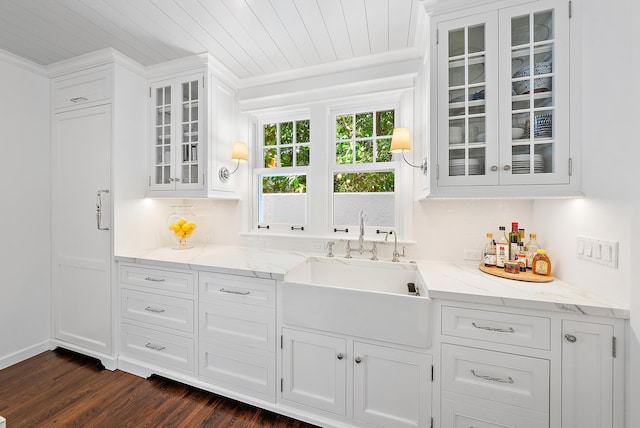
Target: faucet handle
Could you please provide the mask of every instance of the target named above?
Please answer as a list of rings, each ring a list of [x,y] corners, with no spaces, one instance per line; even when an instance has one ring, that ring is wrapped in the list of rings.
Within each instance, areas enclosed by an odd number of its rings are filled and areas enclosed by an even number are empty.
[[[346,244],[345,251],[345,257],[346,259],[350,259],[352,258],[351,253],[351,245],[349,240],[348,239]]]
[[[375,261],[379,260],[378,255],[377,257],[378,252],[377,247],[377,243],[375,240],[372,244],[372,250],[371,248],[372,255],[371,260]]]
[[[327,252],[327,257],[334,257],[333,251],[333,247],[335,244],[335,242],[331,241],[330,241],[326,244]]]

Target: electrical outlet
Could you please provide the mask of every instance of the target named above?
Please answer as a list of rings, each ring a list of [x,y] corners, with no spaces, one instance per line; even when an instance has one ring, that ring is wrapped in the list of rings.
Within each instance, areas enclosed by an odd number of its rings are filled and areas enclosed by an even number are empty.
[[[577,236],[576,247],[576,252],[577,258],[615,268],[617,268],[618,262],[618,249],[619,243],[616,241],[605,240],[583,236]]]
[[[477,250],[464,250],[464,259],[467,260],[479,261],[482,260],[482,256],[481,251]]]

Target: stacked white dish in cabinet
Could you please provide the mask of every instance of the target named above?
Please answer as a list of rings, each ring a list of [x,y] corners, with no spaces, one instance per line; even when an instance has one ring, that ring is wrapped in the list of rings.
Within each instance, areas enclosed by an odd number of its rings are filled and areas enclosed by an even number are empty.
[[[442,306],[442,347],[441,414],[443,427],[454,427],[478,424],[485,426],[514,426],[530,428],[549,427],[550,360],[530,356],[531,349],[550,350],[550,328],[551,322],[549,318],[448,306]],[[497,349],[496,344],[508,345],[511,352],[502,352],[490,349]]]
[[[155,372],[160,373],[171,371],[187,374],[195,374],[195,305],[194,301],[196,274],[190,271],[165,270],[143,266],[134,266],[123,264],[120,267],[121,305],[121,341],[120,358],[132,359],[144,366],[156,368]]]
[[[274,280],[200,271],[199,276],[199,378],[204,382],[231,390],[238,391],[270,401],[275,402],[276,392],[276,284]]]

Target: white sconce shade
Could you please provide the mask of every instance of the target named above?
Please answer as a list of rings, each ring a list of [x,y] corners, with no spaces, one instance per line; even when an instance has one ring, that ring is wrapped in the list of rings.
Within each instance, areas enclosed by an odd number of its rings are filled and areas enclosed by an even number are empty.
[[[237,165],[233,171],[229,171],[229,169],[223,166],[219,170],[219,178],[222,182],[226,182],[232,174],[234,174],[238,169],[241,160],[248,161],[248,147],[246,143],[241,141],[237,141],[233,143],[232,149],[231,160],[237,160]]]
[[[234,160],[248,160],[248,147],[246,143],[241,141],[237,141],[233,143],[232,149],[232,153],[231,158]]]
[[[411,150],[411,145],[409,128],[404,127],[400,127],[393,130],[390,152],[395,153],[399,153]]]

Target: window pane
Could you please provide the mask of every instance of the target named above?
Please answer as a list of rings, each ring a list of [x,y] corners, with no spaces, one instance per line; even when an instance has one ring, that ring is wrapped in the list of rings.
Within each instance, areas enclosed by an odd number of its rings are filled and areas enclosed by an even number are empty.
[[[349,164],[353,163],[353,152],[352,147],[350,142],[336,143],[336,164]]]
[[[296,165],[299,166],[307,166],[309,165],[310,155],[310,150],[309,146],[300,146],[297,148],[296,155]]]
[[[280,124],[280,144],[293,144],[293,122],[285,122]]]
[[[394,174],[391,170],[384,172],[358,173],[334,173],[333,218],[333,224],[337,226],[353,226],[359,224],[359,211],[365,211],[365,226],[395,227],[395,211]]]
[[[273,168],[277,167],[277,149],[273,148],[269,148],[271,149],[265,149],[264,152],[264,167],[269,168]]]
[[[383,111],[376,112],[376,136],[388,136],[392,135],[395,121],[394,120],[394,110],[389,110]]]
[[[258,219],[258,223],[302,224],[306,224],[306,175],[279,175],[277,176],[262,176],[260,180],[261,184]]]
[[[310,142],[310,131],[309,133],[310,121],[308,120],[296,121],[296,143],[306,143]]]
[[[356,163],[373,163],[373,143],[370,139],[365,141],[358,141],[356,144]]]
[[[264,145],[276,145],[277,143],[277,129],[276,124],[267,124],[265,125],[264,126]]]
[[[370,113],[361,113],[356,115],[356,138],[360,138],[369,137],[373,136],[373,113],[369,112]]]
[[[283,167],[289,167],[293,166],[293,148],[291,147],[287,147],[285,148],[281,148],[280,153],[280,166]]]
[[[377,149],[376,156],[377,154],[376,162],[388,162],[392,161],[392,154],[390,151],[391,139],[381,139],[383,140],[378,140],[377,145]]]
[[[342,116],[336,116],[336,140],[340,140],[349,139],[353,137],[353,115],[344,115]]]

